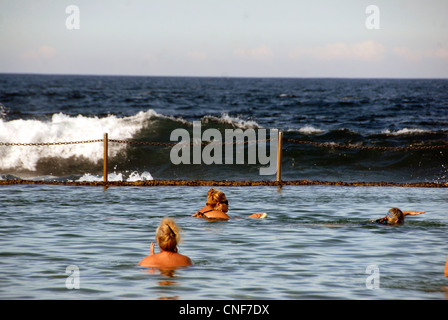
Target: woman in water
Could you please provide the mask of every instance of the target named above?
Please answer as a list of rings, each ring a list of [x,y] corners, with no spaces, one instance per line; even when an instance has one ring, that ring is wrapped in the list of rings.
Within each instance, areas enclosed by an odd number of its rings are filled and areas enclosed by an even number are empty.
[[[418,215],[426,212],[424,211],[401,211],[400,209],[396,208],[391,208],[388,212],[385,217],[382,218],[375,221],[377,223],[389,225],[396,225],[404,223],[404,220],[405,216],[410,215]]]
[[[156,231],[156,239],[161,251],[155,255],[154,250],[154,242],[151,243],[150,251],[150,255],[144,258],[139,264],[140,266],[147,267],[174,267],[189,266],[193,264],[190,258],[178,253],[177,245],[181,242],[180,233],[181,230],[173,220],[169,218],[163,218],[160,224]]]
[[[212,188],[208,191],[207,196],[206,206],[205,206],[200,210],[193,215],[193,217],[203,217],[209,219],[218,219],[227,220],[231,218],[227,213],[229,208],[229,204],[225,194],[221,191]],[[249,218],[264,218],[268,215],[265,213],[255,213],[251,215],[250,214]]]

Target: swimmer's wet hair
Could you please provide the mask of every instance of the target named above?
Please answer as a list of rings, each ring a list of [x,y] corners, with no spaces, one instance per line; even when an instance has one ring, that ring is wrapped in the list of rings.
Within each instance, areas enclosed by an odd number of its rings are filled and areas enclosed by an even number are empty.
[[[181,238],[180,234],[182,230],[176,224],[173,219],[165,217],[167,218],[163,218],[159,226],[156,231],[156,240],[159,246],[163,250],[173,252],[177,252],[177,245],[181,242]]]
[[[215,189],[212,188],[208,191],[207,196],[207,200],[206,204],[213,207],[220,203],[223,203],[228,200],[227,199],[225,195],[222,191]]]
[[[398,208],[394,207],[394,208],[389,209],[389,213],[400,223],[404,221],[404,215],[402,211]]]
[[[214,207],[217,203],[217,202],[214,196],[215,192],[217,192],[218,191],[212,188],[207,192],[207,198],[206,205],[208,205]]]
[[[213,207],[220,203],[225,203],[228,205],[227,199],[225,194],[224,193],[224,192],[211,188],[207,193],[207,202],[206,204]]]

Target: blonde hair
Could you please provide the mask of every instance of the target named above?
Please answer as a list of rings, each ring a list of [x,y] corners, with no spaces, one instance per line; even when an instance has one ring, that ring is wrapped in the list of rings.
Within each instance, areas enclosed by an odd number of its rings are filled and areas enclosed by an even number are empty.
[[[209,190],[207,194],[207,200],[206,204],[211,206],[215,206],[219,203],[224,203],[222,202],[227,201],[225,194],[221,191],[213,188]]]
[[[177,252],[177,246],[181,241],[181,235],[180,237],[181,228],[177,226],[173,219],[167,217],[162,219],[162,220],[156,231],[156,240],[160,248],[165,251]]]
[[[388,211],[390,212],[397,223],[402,223],[404,220],[404,215],[402,211],[398,208],[394,207],[395,208],[392,208]]]

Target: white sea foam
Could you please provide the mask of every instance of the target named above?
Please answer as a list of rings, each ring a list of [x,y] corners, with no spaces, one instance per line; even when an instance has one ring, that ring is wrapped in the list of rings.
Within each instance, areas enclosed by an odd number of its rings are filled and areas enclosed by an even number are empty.
[[[139,181],[154,180],[152,176],[149,172],[146,171],[142,173],[139,173],[135,171],[131,173],[127,179],[127,181]]]
[[[254,128],[261,128],[261,127],[256,121],[250,120],[245,120],[241,119],[238,117],[232,117],[227,114],[228,113],[222,113],[220,117],[210,115],[203,118],[203,120],[206,124],[209,121],[215,121],[219,123],[222,123],[231,125],[237,128],[245,129]]]
[[[122,173],[116,173],[118,172],[110,173],[108,175],[108,181],[130,181],[128,182],[137,181],[142,181],[153,180],[152,176],[149,172],[145,171],[146,172],[141,173],[134,171],[127,177]],[[88,173],[86,173],[77,180],[75,181],[80,182],[96,182],[103,181],[103,176],[99,175],[95,175]]]
[[[419,129],[413,128],[415,129],[404,128],[396,131],[392,131],[388,129],[382,131],[383,134],[392,135],[409,135],[421,133],[428,133],[432,132],[429,130]]]
[[[35,143],[72,142],[102,139],[104,133],[108,133],[110,139],[130,139],[143,128],[148,119],[161,116],[153,110],[139,112],[132,116],[120,118],[112,115],[102,118],[79,115],[74,117],[59,113],[52,116],[51,120],[47,121],[21,119],[9,121],[0,120],[0,142],[17,143]],[[94,163],[102,159],[103,155],[103,143],[90,143],[59,145],[38,147],[34,146],[0,146],[0,169],[8,169],[17,168],[35,171],[39,159],[55,157],[60,158],[82,157]],[[112,158],[127,146],[124,144],[110,144],[109,154]]]
[[[91,173],[87,173],[85,174],[76,181],[79,182],[96,182],[103,181],[103,176],[90,174]],[[108,181],[123,181],[123,177],[122,173],[112,173],[108,174]]]
[[[292,94],[283,93],[278,96],[281,98],[292,98],[296,97],[296,96]]]
[[[109,139],[127,140],[133,138],[141,129],[150,124],[150,119],[169,119],[183,125],[189,122],[179,118],[162,115],[151,109],[126,117],[119,117],[115,115],[110,115],[100,118],[96,116],[87,116],[83,115],[71,116],[61,113],[54,114],[49,121],[20,119],[8,121],[0,118],[0,142],[11,143],[53,143],[80,142],[90,140],[102,140],[104,133],[108,133]],[[0,146],[0,170],[17,170],[36,171],[40,160],[51,158],[65,159],[76,158],[81,158],[95,164],[103,160],[103,143],[99,142],[42,146]],[[260,127],[255,121],[245,120],[224,113],[219,117],[212,116],[206,117],[202,121],[210,120],[231,125],[238,128],[256,128]],[[126,149],[127,145],[120,143],[110,143],[109,148],[109,156],[112,158]],[[128,179],[150,179],[149,172],[147,176],[139,177],[131,175]],[[83,179],[90,179],[94,177],[87,176]],[[118,176],[111,179],[121,179]]]
[[[305,134],[318,134],[323,133],[326,131],[313,127],[314,126],[305,125],[305,126],[298,129],[288,129],[289,132],[299,132]]]
[[[6,116],[8,112],[8,108],[6,108],[1,102],[0,104],[0,119],[5,119]]]

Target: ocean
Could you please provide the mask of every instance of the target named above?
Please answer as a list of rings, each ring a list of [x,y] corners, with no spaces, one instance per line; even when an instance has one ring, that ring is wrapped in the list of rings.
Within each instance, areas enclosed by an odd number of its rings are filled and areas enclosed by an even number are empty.
[[[231,220],[214,222],[191,218],[192,214],[204,206],[209,186],[102,187],[63,185],[2,184],[0,188],[0,256],[0,299],[176,299],[180,300],[307,299],[446,299],[448,282],[442,274],[447,256],[448,196],[446,188],[366,187],[323,185],[218,187],[228,196]],[[103,180],[103,145],[99,142],[77,143],[102,139],[105,132],[114,142],[109,143],[109,181],[174,180],[275,181],[276,175],[260,175],[261,162],[250,163],[247,156],[242,163],[174,164],[170,155],[176,142],[170,139],[172,132],[177,129],[192,133],[193,123],[200,122],[203,133],[206,129],[256,131],[275,129],[283,132],[282,179],[340,182],[432,183],[444,187],[448,181],[448,80],[356,79],[203,78],[0,74],[0,180],[83,182]],[[166,216],[173,217],[185,233],[180,252],[192,258],[194,266],[170,273],[152,272],[136,264],[149,253],[149,246],[160,220]],[[427,211],[421,215],[407,217],[404,225],[394,228],[373,223],[391,208]],[[244,219],[253,212],[268,212],[266,219]],[[70,281],[75,275],[79,281],[74,289]]]

